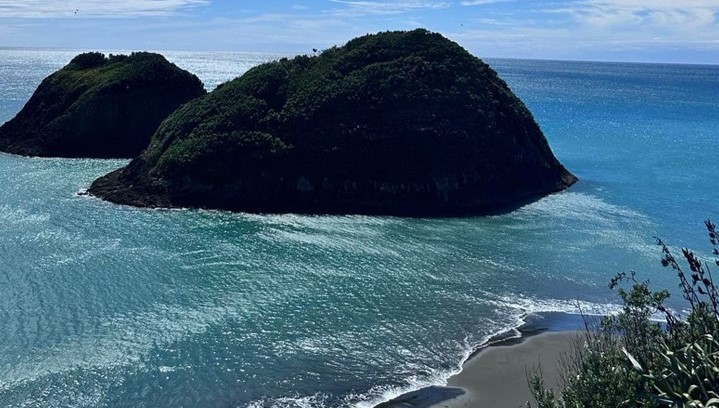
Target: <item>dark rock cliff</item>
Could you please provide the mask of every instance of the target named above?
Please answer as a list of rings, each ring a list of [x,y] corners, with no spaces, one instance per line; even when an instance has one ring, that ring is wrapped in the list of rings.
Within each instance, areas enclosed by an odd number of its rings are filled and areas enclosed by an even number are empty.
[[[148,145],[160,122],[181,105],[206,93],[200,80],[194,75],[171,64],[161,55],[142,52],[128,56],[120,55],[107,57],[99,53],[89,53],[78,55],[67,65],[44,80],[18,115],[0,127],[0,151],[31,156],[105,158],[128,158],[137,156]]]
[[[180,108],[162,123],[147,149],[127,166],[94,181],[89,193],[113,202],[147,207],[197,207],[256,212],[349,213],[412,215],[445,215],[490,213],[565,188],[577,180],[557,161],[530,112],[489,66],[443,36],[422,29],[409,32],[389,32],[364,36],[312,57],[304,56],[263,64]]]

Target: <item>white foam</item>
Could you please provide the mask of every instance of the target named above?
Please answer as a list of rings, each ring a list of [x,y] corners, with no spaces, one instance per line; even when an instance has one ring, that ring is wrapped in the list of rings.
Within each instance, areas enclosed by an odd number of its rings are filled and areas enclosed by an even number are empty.
[[[47,214],[42,214],[32,213],[23,209],[12,208],[8,206],[4,205],[0,207],[0,222],[5,226],[15,225],[16,226],[26,224],[45,224],[51,217]]]
[[[546,299],[540,299],[525,297],[511,297],[505,296],[489,302],[503,308],[508,308],[515,311],[511,316],[512,323],[504,327],[499,328],[483,338],[477,344],[470,344],[466,338],[462,355],[454,369],[445,371],[436,371],[428,378],[411,377],[404,380],[406,384],[402,386],[378,387],[372,388],[364,397],[353,395],[348,399],[362,399],[345,405],[349,407],[362,408],[371,408],[383,402],[389,401],[407,393],[431,386],[446,386],[450,378],[460,373],[467,360],[478,350],[491,344],[492,339],[500,336],[504,338],[521,338],[521,333],[517,329],[525,323],[528,316],[543,313],[558,312],[591,316],[601,316],[618,313],[622,306],[611,304],[601,304],[588,302]]]

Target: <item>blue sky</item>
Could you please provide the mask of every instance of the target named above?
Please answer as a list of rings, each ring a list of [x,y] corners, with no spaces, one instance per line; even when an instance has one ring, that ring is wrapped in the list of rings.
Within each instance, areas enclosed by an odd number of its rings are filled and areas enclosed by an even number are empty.
[[[284,53],[299,53],[343,43],[353,37],[370,32],[421,27],[440,32],[458,42],[480,57],[499,57],[631,61],[719,63],[719,0],[449,0],[443,1],[405,0],[391,1],[317,0],[313,1],[147,0],[0,0],[0,47],[56,47],[89,49],[266,51]]]

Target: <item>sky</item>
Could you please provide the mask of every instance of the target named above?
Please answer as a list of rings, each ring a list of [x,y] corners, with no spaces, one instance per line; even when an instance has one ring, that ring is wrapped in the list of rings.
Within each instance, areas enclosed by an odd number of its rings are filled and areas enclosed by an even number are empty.
[[[241,51],[283,53],[306,53],[344,43],[356,36],[386,30],[406,30],[420,27],[439,32],[459,43],[477,56],[487,58],[514,58],[719,64],[719,0],[396,0],[239,1],[218,0],[0,0],[0,47],[50,47],[80,49]]]

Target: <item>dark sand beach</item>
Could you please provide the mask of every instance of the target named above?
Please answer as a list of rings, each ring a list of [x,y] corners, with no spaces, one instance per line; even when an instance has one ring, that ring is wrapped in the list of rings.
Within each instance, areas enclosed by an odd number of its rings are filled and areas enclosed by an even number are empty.
[[[511,408],[524,407],[527,401],[533,401],[527,382],[527,372],[540,366],[544,374],[546,387],[556,390],[560,389],[562,367],[561,362],[572,349],[572,345],[582,340],[584,321],[581,316],[562,313],[543,313],[528,316],[524,325],[516,330],[500,335],[476,351],[465,363],[461,372],[448,379],[446,387],[429,387],[403,395],[391,401],[381,404],[376,408]]]
[[[527,384],[527,371],[540,365],[545,375],[545,385],[549,388],[556,390],[560,389],[561,379],[560,375],[561,367],[559,363],[564,355],[571,350],[572,342],[582,335],[581,332],[546,332],[528,338],[519,344],[491,346],[465,364],[461,373],[449,379],[448,386],[461,389],[466,392],[454,398],[430,406],[438,408],[474,407],[479,408],[488,407],[524,407],[526,401],[534,402]]]

